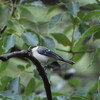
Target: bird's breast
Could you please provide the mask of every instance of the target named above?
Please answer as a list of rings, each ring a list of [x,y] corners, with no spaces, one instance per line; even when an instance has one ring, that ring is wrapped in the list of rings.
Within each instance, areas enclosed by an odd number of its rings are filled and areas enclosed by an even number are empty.
[[[41,63],[47,63],[49,61],[49,57],[48,57],[44,55],[39,54],[36,50],[33,54],[34,57]]]

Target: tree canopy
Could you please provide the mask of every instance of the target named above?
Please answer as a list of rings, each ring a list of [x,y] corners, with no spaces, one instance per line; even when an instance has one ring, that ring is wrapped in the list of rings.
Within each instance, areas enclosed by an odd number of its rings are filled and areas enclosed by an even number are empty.
[[[100,72],[100,1],[98,0],[40,0],[0,0],[0,58],[2,55],[12,53],[17,51],[26,50],[31,46],[36,46],[38,45],[47,47],[61,56],[66,59],[69,59],[75,62],[75,65],[70,65],[59,61],[61,68],[47,69],[45,72],[50,84],[53,100],[99,100],[100,96],[100,76],[99,78]],[[0,100],[47,100],[46,94],[44,89],[43,80],[40,76],[38,71],[31,61],[24,56],[17,56],[5,61],[0,60]]]

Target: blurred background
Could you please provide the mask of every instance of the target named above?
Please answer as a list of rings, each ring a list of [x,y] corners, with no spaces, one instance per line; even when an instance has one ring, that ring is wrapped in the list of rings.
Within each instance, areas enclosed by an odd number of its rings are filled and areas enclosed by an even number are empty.
[[[0,55],[11,52],[16,51],[23,50],[27,50],[29,46],[39,45],[47,47],[63,57],[67,59],[73,60],[75,63],[74,65],[70,65],[65,63],[59,62],[62,68],[47,69],[46,72],[51,85],[52,90],[53,100],[100,100],[100,76],[99,78],[100,72],[100,1],[98,0],[40,0],[0,0]],[[37,71],[35,66],[30,61],[25,58],[19,57],[21,58],[12,58],[5,62],[0,61],[0,96],[1,100],[46,100],[45,93],[42,81]]]

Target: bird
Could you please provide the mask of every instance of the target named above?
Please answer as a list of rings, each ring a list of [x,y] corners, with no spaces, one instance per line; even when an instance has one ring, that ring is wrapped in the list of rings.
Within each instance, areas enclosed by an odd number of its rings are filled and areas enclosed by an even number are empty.
[[[47,48],[48,47],[40,46],[31,46],[28,48],[28,52],[29,51],[31,56],[35,57],[41,64],[42,65],[46,68],[52,68],[56,66],[56,67],[60,67],[60,64],[57,62],[60,61],[65,62],[72,65],[75,64],[73,61],[62,58],[61,56]]]

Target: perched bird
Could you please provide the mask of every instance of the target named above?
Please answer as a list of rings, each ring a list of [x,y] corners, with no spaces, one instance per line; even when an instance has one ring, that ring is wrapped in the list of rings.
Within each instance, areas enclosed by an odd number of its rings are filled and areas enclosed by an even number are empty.
[[[52,67],[57,66],[55,67],[60,67],[60,64],[56,61],[60,61],[68,63],[73,65],[75,63],[73,61],[67,60],[63,58],[49,49],[43,46],[31,46],[31,48],[30,46],[28,50],[30,53],[30,55],[34,56],[43,66],[49,68],[47,67]]]

